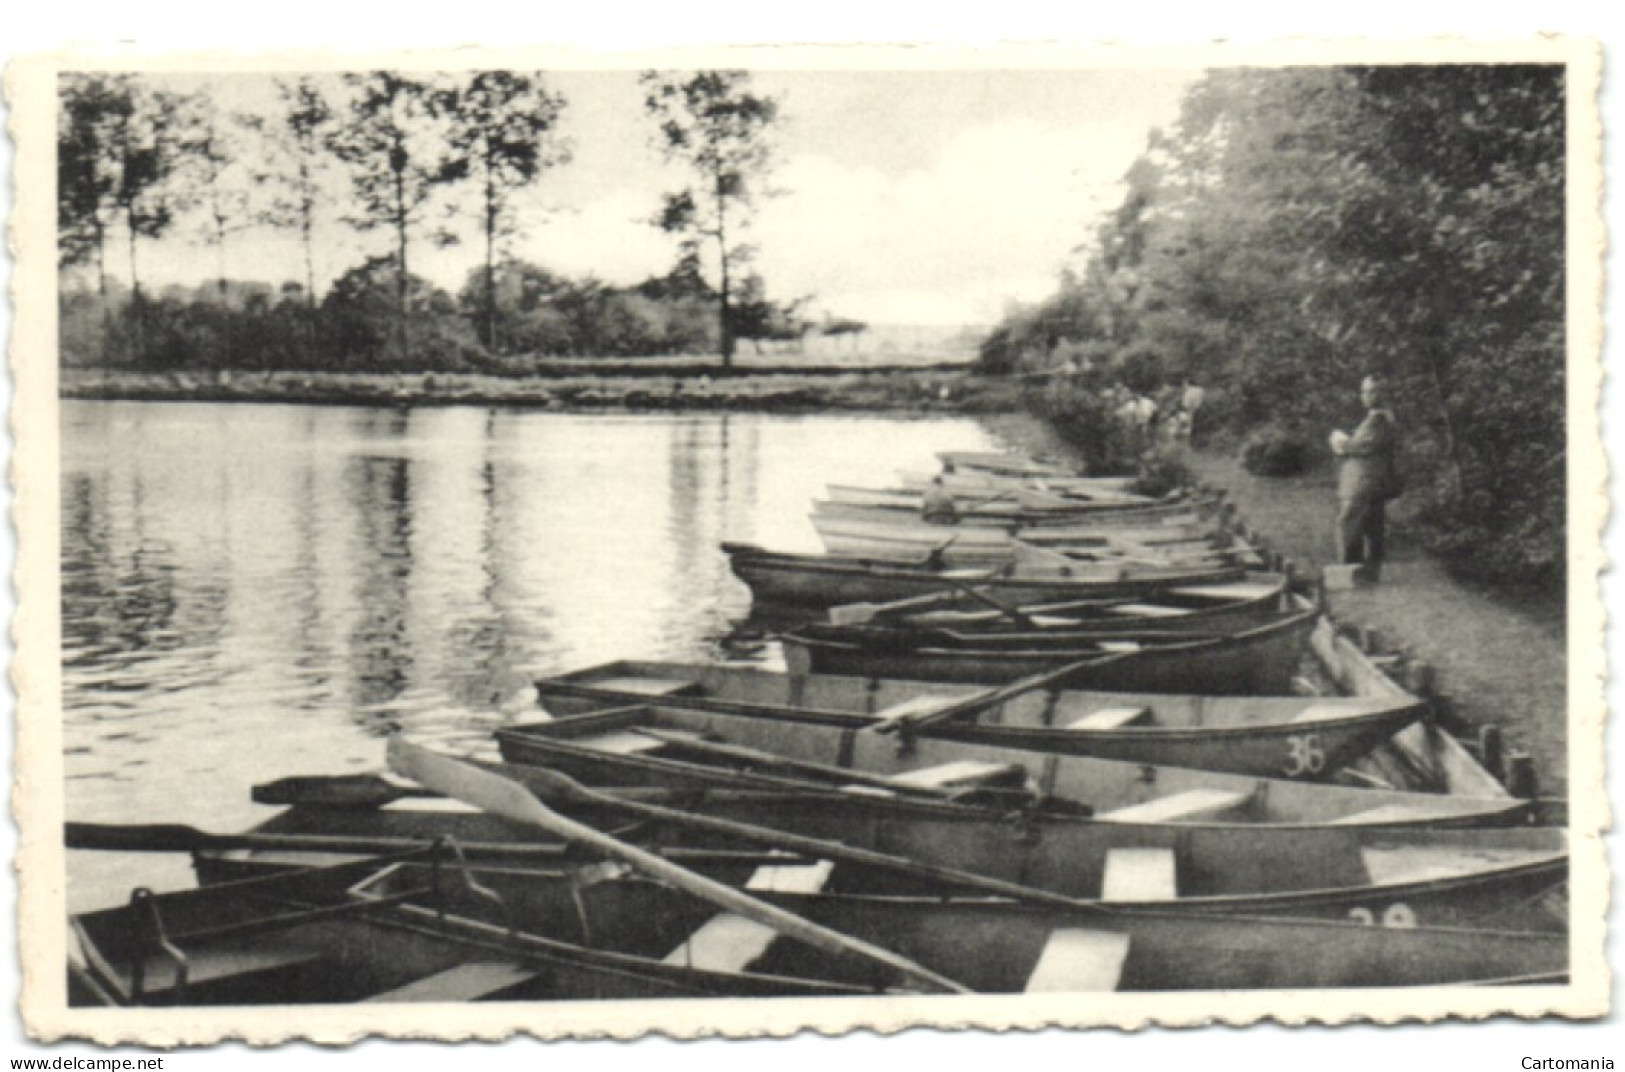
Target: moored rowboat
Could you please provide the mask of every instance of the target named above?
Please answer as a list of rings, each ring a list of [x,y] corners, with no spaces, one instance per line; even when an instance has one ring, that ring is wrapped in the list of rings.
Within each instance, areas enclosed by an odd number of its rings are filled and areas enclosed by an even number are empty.
[[[1216,583],[1242,577],[1242,568],[1217,561],[1206,565],[1147,566],[1131,564],[1092,566],[1083,562],[1053,565],[1039,572],[1008,574],[1003,566],[955,568],[913,561],[774,552],[748,545],[724,544],[733,572],[751,588],[754,598],[761,603],[818,608],[871,601],[887,602],[918,597],[970,583],[998,600],[1017,603],[1142,596],[1175,585]],[[1012,551],[1007,546],[1002,554],[1007,561]]]
[[[1567,939],[1553,934],[1203,915],[1103,907],[1069,910],[991,900],[831,895],[822,891],[830,869],[816,861],[761,868],[746,883],[761,898],[842,933],[889,948],[978,992],[1003,993],[1265,989],[1433,985],[1561,976],[1567,969]],[[478,880],[498,893],[520,928],[579,942],[584,930],[620,953],[665,958],[714,970],[763,972],[871,985],[874,981],[799,944],[746,928],[653,882],[601,870],[590,876],[553,874],[524,869],[477,870]],[[421,881],[406,868],[379,876],[369,891],[380,897]],[[491,910],[471,900],[462,910],[474,913]]]
[[[1287,611],[1269,622],[1229,634],[1211,636],[1156,634],[1068,637],[1062,633],[1053,638],[981,636],[974,632],[882,630],[819,624],[802,626],[782,636],[787,658],[813,672],[878,678],[992,684],[1011,682],[1070,663],[1079,664],[1064,684],[1074,688],[1218,695],[1281,694],[1289,692],[1302,647],[1318,616],[1312,608]]]
[[[1417,698],[1233,697],[1117,692],[1033,691],[946,721],[926,722],[951,705],[983,695],[980,689],[964,685],[828,675],[788,675],[746,667],[619,661],[537,681],[538,697],[549,714],[564,717],[655,700],[669,706],[724,712],[792,717],[799,712],[826,713],[875,727],[885,726],[973,743],[1273,777],[1323,781],[1423,715],[1424,706]]]
[[[647,704],[498,729],[496,735],[504,760],[553,768],[589,785],[794,791],[813,786],[894,797],[982,800],[1030,806],[1035,794],[1056,806],[1115,822],[1214,822],[1291,824],[1482,825],[1518,821],[1528,802],[1307,783],[1003,747],[951,738],[976,728],[934,727],[909,737],[907,748],[875,730],[873,717],[828,712],[755,710],[750,713],[690,710],[651,699]]]
[[[984,876],[1084,901],[1125,903],[1171,911],[1327,918],[1401,918],[1427,926],[1486,926],[1523,930],[1562,928],[1560,887],[1568,876],[1565,832],[1548,828],[1450,829],[1343,826],[1261,827],[1109,823],[1055,815],[1032,815],[1015,830],[1008,819],[954,804],[856,797],[834,792],[791,794],[720,791],[671,798],[685,813],[744,823]],[[303,806],[287,809],[229,848],[195,853],[200,881],[207,883],[311,864],[341,850],[343,839],[410,845],[455,836],[466,858],[489,866],[566,867],[572,862],[563,845],[546,845],[512,823],[438,798],[405,798],[376,809]],[[641,833],[688,866],[731,881],[743,881],[755,868],[783,861],[762,848],[752,855],[737,840],[650,821]],[[827,891],[889,895],[979,891],[839,859]],[[572,801],[555,807],[600,829],[623,825],[630,816],[614,808]],[[502,773],[522,782],[526,768],[509,765]],[[325,838],[334,842],[330,850],[312,851]]]

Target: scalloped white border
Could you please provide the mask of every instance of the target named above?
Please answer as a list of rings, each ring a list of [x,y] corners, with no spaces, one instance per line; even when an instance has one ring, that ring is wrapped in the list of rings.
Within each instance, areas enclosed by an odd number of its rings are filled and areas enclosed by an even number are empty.
[[[805,1031],[832,1035],[862,1029],[887,1034],[918,1026],[1024,1031],[1047,1027],[1292,1023],[1402,1022],[1445,1018],[1600,1016],[1608,1011],[1609,975],[1604,949],[1609,883],[1601,836],[1611,819],[1604,787],[1604,613],[1598,589],[1609,478],[1600,437],[1603,224],[1601,214],[1600,48],[1587,40],[1545,36],[1513,40],[1289,41],[1274,44],[1113,46],[800,46],[621,52],[545,48],[391,52],[300,50],[271,53],[86,50],[24,59],[8,70],[16,207],[8,235],[15,260],[12,337],[14,522],[18,536],[12,679],[20,697],[13,806],[21,830],[19,926],[23,974],[22,1015],[31,1037],[164,1046],[243,1039],[262,1046],[293,1039],[342,1044],[369,1037],[495,1040],[522,1033],[542,1038],[781,1037]],[[1569,778],[1573,840],[1573,981],[1567,986],[1508,989],[1353,990],[1179,994],[559,1003],[531,1005],[187,1010],[80,1010],[65,1008],[60,693],[59,461],[56,347],[54,170],[55,74],[62,69],[275,70],[390,66],[423,69],[516,65],[575,69],[726,65],[784,69],[1102,67],[1509,61],[1561,62],[1568,66],[1569,430]]]

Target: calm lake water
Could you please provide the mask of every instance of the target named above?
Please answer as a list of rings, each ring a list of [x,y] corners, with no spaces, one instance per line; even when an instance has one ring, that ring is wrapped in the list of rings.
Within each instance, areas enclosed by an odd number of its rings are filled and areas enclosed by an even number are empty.
[[[388,409],[236,405],[64,402],[62,412],[64,738],[69,819],[116,822],[182,822],[221,832],[243,828],[271,813],[249,801],[250,785],[288,775],[377,769],[391,729],[477,748],[495,725],[534,715],[532,677],[620,657],[773,660],[771,647],[727,640],[750,602],[716,545],[727,538],[787,549],[818,550],[807,509],[826,483],[891,484],[898,469],[934,468],[934,451],[996,445],[975,420],[741,415],[584,416],[468,408]],[[74,910],[123,900],[136,882],[167,888],[191,883],[185,860],[82,852],[69,854],[68,903]]]

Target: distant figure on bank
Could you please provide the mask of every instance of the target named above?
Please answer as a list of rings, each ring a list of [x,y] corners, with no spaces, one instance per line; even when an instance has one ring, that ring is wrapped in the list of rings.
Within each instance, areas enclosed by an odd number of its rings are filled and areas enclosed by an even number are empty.
[[[957,507],[953,495],[945,486],[941,475],[935,475],[923,495],[921,507],[922,519],[928,523],[946,525],[956,524],[959,519]]]
[[[1337,529],[1340,561],[1359,565],[1363,580],[1378,582],[1385,553],[1385,503],[1400,491],[1397,466],[1398,434],[1393,414],[1386,406],[1386,386],[1381,378],[1369,375],[1361,384],[1360,395],[1368,413],[1352,435],[1335,430],[1330,437],[1330,447],[1339,460],[1338,494],[1340,506]]]

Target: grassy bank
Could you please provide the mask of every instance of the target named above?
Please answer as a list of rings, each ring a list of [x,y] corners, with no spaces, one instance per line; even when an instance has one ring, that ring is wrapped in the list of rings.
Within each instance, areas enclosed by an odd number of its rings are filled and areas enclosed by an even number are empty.
[[[516,377],[462,373],[149,372],[63,369],[60,390],[63,398],[159,401],[213,401],[372,405],[496,405],[571,410],[744,410],[778,412],[840,411],[999,412],[1019,406],[1019,389],[1006,380],[978,376],[956,367],[865,369],[736,369],[725,375],[698,365],[644,368],[618,366],[589,372],[565,365],[544,376]]]
[[[1567,785],[1565,617],[1560,595],[1500,593],[1462,583],[1413,540],[1404,499],[1396,504],[1390,524],[1390,551],[1381,586],[1329,593],[1330,611],[1339,622],[1378,629],[1386,646],[1434,665],[1438,690],[1446,695],[1455,713],[1473,726],[1500,726],[1508,748],[1527,750],[1533,758],[1542,795],[1564,795]],[[1294,478],[1258,478],[1244,471],[1231,451],[1192,452],[1189,461],[1201,481],[1225,489],[1243,519],[1304,572],[1317,572],[1335,557],[1335,475],[1328,467]],[[991,429],[1013,447],[1060,457],[1075,457],[1054,430],[1031,417],[1011,415],[988,419]]]

